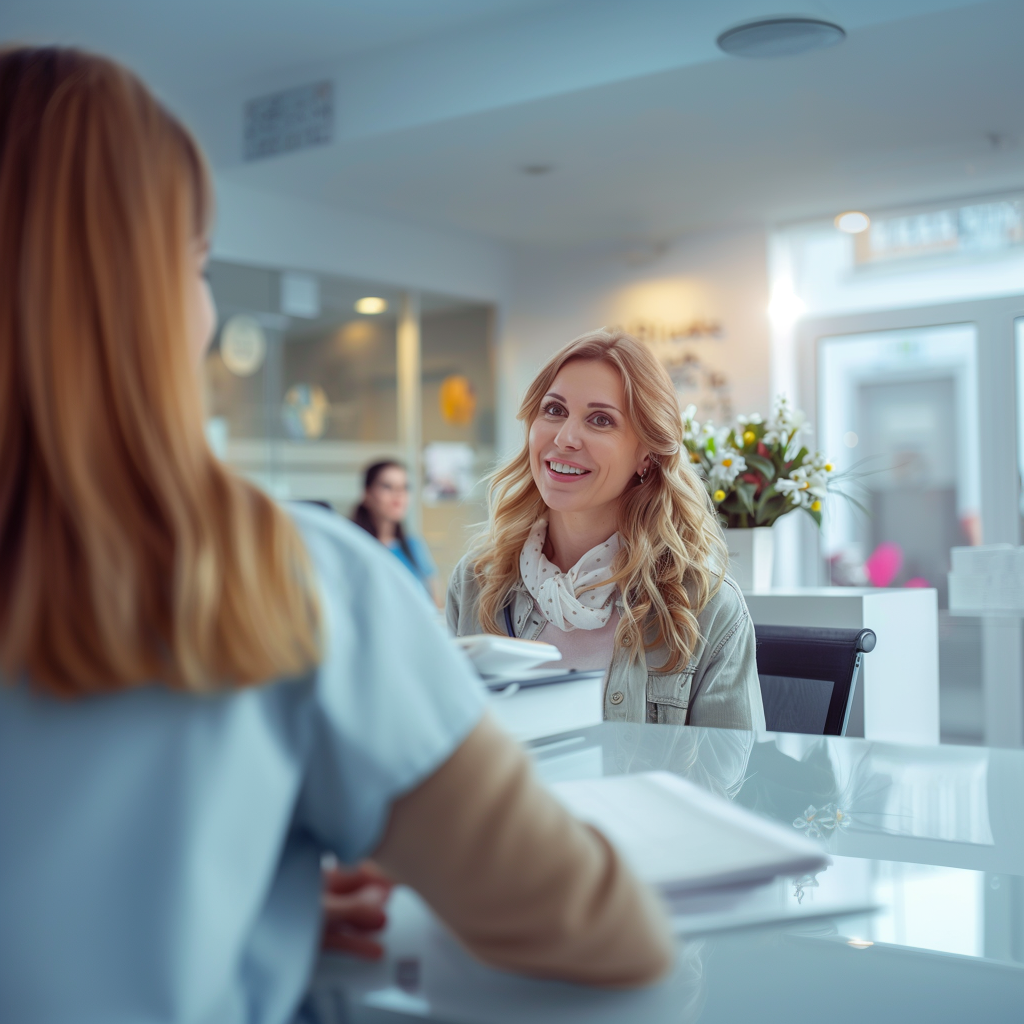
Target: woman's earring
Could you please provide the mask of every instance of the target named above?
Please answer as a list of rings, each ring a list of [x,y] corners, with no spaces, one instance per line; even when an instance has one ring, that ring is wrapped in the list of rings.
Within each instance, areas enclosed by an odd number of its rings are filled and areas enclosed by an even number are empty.
[[[643,484],[646,480],[648,476],[650,471],[649,467],[645,467],[645,468],[642,474],[640,474],[640,483]]]

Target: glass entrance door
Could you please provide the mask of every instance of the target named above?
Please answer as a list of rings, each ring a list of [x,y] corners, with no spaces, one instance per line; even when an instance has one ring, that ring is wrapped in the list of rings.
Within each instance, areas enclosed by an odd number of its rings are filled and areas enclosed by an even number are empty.
[[[863,507],[837,500],[823,525],[822,542],[830,585],[927,586],[937,589],[940,609],[948,608],[947,581],[952,547],[981,542],[976,328],[972,323],[827,337],[820,339],[818,418],[820,443]]]
[[[801,583],[833,586],[934,587],[938,596],[941,735],[944,741],[1024,746],[1024,642],[1020,618],[981,618],[950,614],[947,577],[952,547],[986,544],[1020,544],[1022,512],[1018,438],[1024,438],[1024,297],[1012,297],[915,309],[892,310],[804,322],[799,329],[801,372],[799,396],[817,429],[817,444],[829,454],[863,508],[833,500],[820,532],[804,532],[800,545]]]

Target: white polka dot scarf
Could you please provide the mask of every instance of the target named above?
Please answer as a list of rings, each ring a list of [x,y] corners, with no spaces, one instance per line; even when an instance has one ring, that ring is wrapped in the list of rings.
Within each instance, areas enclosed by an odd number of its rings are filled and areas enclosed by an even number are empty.
[[[578,589],[609,579],[612,573],[612,563],[620,547],[619,533],[588,551],[567,573],[560,572],[543,553],[547,532],[547,519],[541,518],[535,523],[521,553],[520,560],[521,577],[529,592],[534,598],[542,615],[551,623],[564,631],[597,629],[607,624],[613,609],[616,584],[611,583],[589,590],[577,597]]]

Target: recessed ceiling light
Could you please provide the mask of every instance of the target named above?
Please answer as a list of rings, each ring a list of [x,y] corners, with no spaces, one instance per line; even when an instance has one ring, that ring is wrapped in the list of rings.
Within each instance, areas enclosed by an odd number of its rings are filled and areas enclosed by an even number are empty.
[[[870,218],[865,213],[857,211],[847,211],[836,216],[834,220],[835,227],[844,232],[850,234],[857,234],[867,230],[870,225]]]
[[[736,26],[723,32],[717,39],[718,46],[729,55],[748,58],[771,58],[791,56],[813,50],[837,45],[845,39],[846,33],[841,27],[833,23],[813,18],[797,17],[775,17],[761,19]]]
[[[537,176],[549,173],[554,169],[554,165],[547,163],[534,164],[524,165],[521,169],[524,174]]]
[[[378,297],[363,297],[356,302],[354,307],[356,312],[362,314],[373,315],[382,313],[386,311],[388,307],[388,303],[385,299]]]

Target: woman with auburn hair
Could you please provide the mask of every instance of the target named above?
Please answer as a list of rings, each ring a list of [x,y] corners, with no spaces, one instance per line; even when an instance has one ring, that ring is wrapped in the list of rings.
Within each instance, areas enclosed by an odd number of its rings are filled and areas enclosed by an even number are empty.
[[[624,332],[603,329],[580,336],[555,355],[532,382],[517,414],[529,430],[522,450],[492,477],[490,528],[452,574],[447,601],[448,624],[459,635],[486,632],[548,642],[560,648],[566,669],[608,668],[603,705],[607,720],[685,724],[763,730],[765,722],[756,668],[754,631],[741,593],[726,572],[728,560],[721,529],[701,483],[684,460],[682,421],[671,380],[646,347]]]
[[[536,974],[618,986],[642,983],[665,971],[672,950],[663,912],[600,835],[573,819],[533,780],[525,754],[486,718],[480,683],[432,617],[412,577],[358,527],[308,505],[284,509],[215,460],[204,439],[199,365],[215,319],[203,273],[212,200],[209,176],[194,140],[133,75],[109,61],[71,50],[21,48],[0,53],[0,729],[0,1021],[241,1021],[280,1024],[295,1017],[318,945],[380,955],[368,931],[380,927],[390,879],[413,885],[472,953],[493,964]],[[352,865],[371,853],[386,877],[368,869],[327,872],[324,921],[321,861],[327,852]]]

